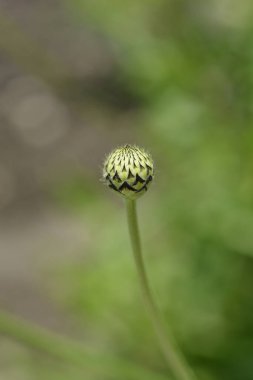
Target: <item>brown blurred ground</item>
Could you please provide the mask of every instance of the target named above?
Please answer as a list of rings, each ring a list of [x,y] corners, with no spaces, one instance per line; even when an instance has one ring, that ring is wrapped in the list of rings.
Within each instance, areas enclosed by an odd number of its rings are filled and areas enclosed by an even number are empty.
[[[79,247],[84,247],[88,238],[84,222],[63,212],[52,204],[48,190],[67,173],[79,173],[99,187],[100,165],[105,153],[115,144],[123,142],[127,138],[126,123],[132,131],[128,133],[133,135],[131,105],[128,104],[128,95],[123,93],[118,85],[111,84],[110,80],[112,73],[117,67],[111,48],[103,38],[95,32],[73,22],[60,2],[56,1],[2,0],[0,6],[0,196],[0,301],[3,308],[55,329],[66,328],[68,323],[64,315],[47,296],[43,288],[43,279],[39,277],[43,266],[48,267],[58,259],[74,260],[80,254]],[[108,121],[118,131],[114,141],[113,134],[108,136],[107,125]],[[108,103],[103,109],[104,102],[109,102],[110,115],[108,115]],[[107,96],[107,87],[112,85],[109,96]],[[103,112],[107,112],[106,118],[103,117]],[[116,112],[121,106],[121,113]]]

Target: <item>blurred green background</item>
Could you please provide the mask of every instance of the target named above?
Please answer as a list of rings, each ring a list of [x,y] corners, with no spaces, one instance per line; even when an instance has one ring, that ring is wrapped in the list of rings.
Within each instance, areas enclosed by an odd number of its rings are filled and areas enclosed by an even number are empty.
[[[156,177],[151,189],[138,203],[142,238],[148,273],[160,307],[184,354],[200,380],[253,380],[253,61],[253,4],[251,0],[127,0],[123,1],[103,0],[2,0],[0,4],[0,302],[0,379],[7,380],[80,380],[158,380],[173,379],[163,360],[142,303],[130,248],[123,201],[100,183],[102,162],[106,154],[118,144],[136,143],[151,152],[156,164]]]

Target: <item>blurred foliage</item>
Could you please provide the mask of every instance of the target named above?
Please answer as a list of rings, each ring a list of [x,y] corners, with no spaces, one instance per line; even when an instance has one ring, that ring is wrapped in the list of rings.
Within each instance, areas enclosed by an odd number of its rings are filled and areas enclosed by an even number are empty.
[[[156,179],[149,192],[139,203],[139,210],[144,251],[151,282],[169,327],[173,331],[189,362],[202,380],[252,380],[253,376],[253,178],[253,119],[252,110],[253,90],[252,85],[253,69],[253,6],[251,0],[235,1],[140,0],[119,2],[109,0],[65,0],[66,7],[75,21],[87,25],[107,39],[117,59],[118,67],[117,76],[122,90],[139,100],[139,106],[135,110],[137,143],[150,148],[156,163]],[[70,177],[52,189],[52,195],[61,205],[85,221],[91,240],[79,263],[57,263],[48,273],[48,292],[70,312],[87,332],[87,343],[105,353],[125,358],[155,373],[168,375],[141,302],[128,239],[124,210],[102,186],[100,191],[90,178]],[[106,375],[102,377],[84,377],[93,380],[111,380]],[[81,374],[65,374],[66,377],[80,379]],[[50,373],[45,378],[66,378]],[[108,130],[108,134],[116,134],[117,130]]]
[[[157,164],[156,183],[141,203],[141,223],[150,276],[168,322],[191,363],[203,379],[253,379],[253,300],[251,292],[253,284],[253,233],[253,202],[252,157],[253,137],[252,121],[253,14],[251,2],[184,1],[126,1],[122,3],[111,1],[75,1],[67,4],[77,18],[89,23],[106,35],[111,42],[120,64],[122,86],[130,88],[134,95],[140,97],[143,105],[139,111],[140,125],[138,129],[139,143],[150,147]],[[163,367],[154,339],[136,293],[136,284],[130,259],[123,212],[112,205],[97,208],[95,199],[89,216],[94,222],[94,232],[97,243],[93,244],[94,258],[82,266],[64,269],[60,274],[65,291],[65,300],[71,309],[83,315],[102,329],[102,337],[123,354],[157,368]],[[102,214],[106,223],[98,227],[95,222]],[[71,275],[72,287],[65,281]]]
[[[117,379],[123,372],[126,379],[134,380],[138,380],[139,378],[163,380],[168,377],[153,373],[125,359],[120,359],[114,356],[112,357],[107,353],[100,356],[93,352],[91,348],[70,339],[51,332],[15,318],[8,313],[0,312],[0,332],[15,340],[16,344],[7,340],[3,339],[0,348],[5,347],[6,348],[1,358],[1,365],[7,374],[10,370],[9,361],[9,350],[15,358],[15,367],[10,369],[17,372],[20,379],[19,366],[29,379],[35,377],[40,379],[47,378],[57,378],[66,379],[72,376],[77,379],[87,375],[91,379],[99,377]],[[31,356],[28,350],[23,347],[24,345],[33,350]],[[23,343],[22,347],[19,343]]]

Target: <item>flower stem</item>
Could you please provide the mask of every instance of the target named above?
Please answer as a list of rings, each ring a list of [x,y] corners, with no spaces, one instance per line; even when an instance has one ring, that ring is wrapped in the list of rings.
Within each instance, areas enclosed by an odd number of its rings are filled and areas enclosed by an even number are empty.
[[[142,255],[139,230],[138,225],[136,209],[136,201],[127,199],[126,203],[128,224],[132,247],[136,266],[143,295],[147,310],[157,336],[161,349],[168,364],[172,372],[177,380],[194,380],[195,378],[194,374],[188,366],[183,357],[170,336],[169,337],[161,315],[155,303],[149,284]]]

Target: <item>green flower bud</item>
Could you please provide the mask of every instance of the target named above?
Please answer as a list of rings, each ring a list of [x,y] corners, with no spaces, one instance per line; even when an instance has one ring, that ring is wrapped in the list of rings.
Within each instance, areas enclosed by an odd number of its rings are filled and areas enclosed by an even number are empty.
[[[127,198],[134,200],[146,191],[153,178],[154,173],[152,157],[142,149],[136,146],[125,145],[116,149],[109,154],[104,163],[103,176],[109,187],[118,192]]]

